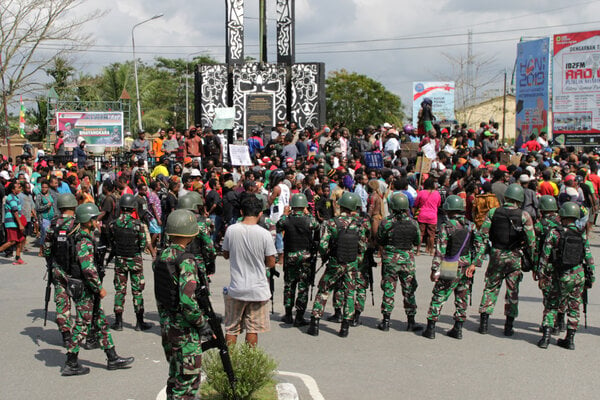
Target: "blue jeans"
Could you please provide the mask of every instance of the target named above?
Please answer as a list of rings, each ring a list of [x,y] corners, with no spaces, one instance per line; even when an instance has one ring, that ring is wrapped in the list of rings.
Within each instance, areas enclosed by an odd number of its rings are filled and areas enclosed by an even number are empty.
[[[219,236],[219,234],[223,227],[223,217],[215,214],[210,214],[209,217],[213,223],[214,225],[214,230],[212,234],[212,240],[215,247],[218,247],[217,239]]]

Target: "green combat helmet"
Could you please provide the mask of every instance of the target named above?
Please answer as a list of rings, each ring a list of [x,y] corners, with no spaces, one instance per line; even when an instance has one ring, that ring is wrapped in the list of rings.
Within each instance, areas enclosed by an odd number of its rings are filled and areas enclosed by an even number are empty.
[[[341,207],[342,207],[351,211],[355,211],[358,207],[360,203],[360,199],[356,194],[348,192],[344,192],[342,196],[339,201],[340,208]]]
[[[560,217],[571,218],[579,219],[581,216],[581,210],[579,205],[573,202],[567,202],[562,205],[560,209],[559,214]]]
[[[59,210],[71,208],[75,208],[79,205],[74,195],[70,193],[62,193],[64,194],[59,194],[57,200],[57,207]]]
[[[137,203],[135,197],[130,194],[126,194],[121,197],[121,198],[119,202],[119,207],[122,209],[127,209],[131,210],[135,208]]]
[[[178,209],[170,213],[166,222],[165,233],[172,236],[193,237],[197,235],[199,231],[199,229],[196,217],[190,210]]]
[[[558,209],[557,203],[555,198],[553,196],[547,195],[542,195],[539,201],[539,209],[542,211],[557,211]]]
[[[295,208],[305,208],[308,206],[308,202],[306,196],[303,194],[294,194],[291,199],[290,202],[290,207]]]
[[[91,203],[85,203],[80,205],[76,208],[75,213],[76,218],[75,219],[77,223],[85,223],[99,216],[100,213],[98,208],[95,204]]]
[[[446,198],[446,199],[443,205],[443,209],[446,211],[455,211],[464,212],[465,210],[465,204],[462,198],[456,195],[451,195]]]
[[[406,195],[399,193],[393,195],[390,201],[390,206],[393,211],[399,211],[408,210],[409,208],[409,201]]]
[[[198,207],[203,205],[203,201],[202,197],[199,193],[195,192],[190,192],[178,198],[177,209],[180,210],[188,210],[194,212],[198,212]],[[195,197],[194,193],[197,195]]]
[[[504,194],[505,198],[513,200],[520,203],[523,203],[524,199],[524,190],[522,186],[516,183],[514,183],[509,185]]]

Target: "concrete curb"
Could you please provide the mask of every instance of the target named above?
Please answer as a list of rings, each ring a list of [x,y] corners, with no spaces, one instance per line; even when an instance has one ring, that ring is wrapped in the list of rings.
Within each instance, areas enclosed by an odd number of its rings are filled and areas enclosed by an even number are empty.
[[[280,383],[276,385],[277,396],[279,400],[300,400],[295,386],[291,383]]]

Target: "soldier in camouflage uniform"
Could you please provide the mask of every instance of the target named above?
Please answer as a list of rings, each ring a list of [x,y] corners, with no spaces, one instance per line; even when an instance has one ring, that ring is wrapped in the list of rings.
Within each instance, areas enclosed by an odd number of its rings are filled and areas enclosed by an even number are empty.
[[[59,194],[57,201],[57,206],[61,213],[61,215],[54,218],[47,232],[43,246],[43,253],[48,263],[52,264],[52,275],[47,277],[53,281],[55,289],[54,294],[54,299],[56,306],[56,321],[62,336],[64,346],[66,347],[71,339],[72,333],[71,310],[71,302],[66,290],[67,284],[67,278],[64,271],[61,267],[64,263],[62,259],[63,254],[57,250],[57,237],[58,232],[63,231],[68,234],[74,231],[75,227],[75,209],[78,204],[76,198],[71,194]]]
[[[562,227],[553,228],[545,239],[542,249],[538,274],[540,288],[544,291],[553,286],[557,280],[560,293],[558,308],[551,309],[544,320],[543,337],[538,343],[539,348],[547,348],[549,344],[551,331],[557,311],[567,314],[567,332],[564,339],[558,339],[557,344],[566,349],[574,350],[574,336],[579,324],[581,302],[583,290],[591,288],[595,280],[595,266],[586,232],[577,227],[576,220],[580,218],[581,212],[579,205],[572,202],[565,202],[559,212]]]
[[[535,253],[535,236],[533,222],[530,215],[519,208],[524,200],[524,189],[518,184],[510,184],[504,194],[505,200],[503,206],[490,210],[478,233],[475,238],[477,248],[476,265],[469,267],[470,273],[482,265],[484,255],[489,252],[490,260],[485,277],[485,286],[479,310],[480,314],[480,323],[479,332],[487,335],[489,315],[493,313],[494,308],[503,280],[506,281],[506,297],[505,310],[506,320],[504,328],[504,336],[510,336],[514,335],[513,324],[514,320],[518,315],[518,295],[519,285],[523,277],[522,266],[523,251],[527,251],[531,255]],[[491,246],[487,243],[491,242]]]
[[[407,330],[417,330],[421,328],[414,322],[417,308],[415,294],[418,285],[416,280],[414,250],[420,245],[421,237],[417,222],[408,215],[409,201],[405,195],[399,193],[392,196],[390,207],[393,213],[381,222],[378,228],[376,242],[381,247],[382,259],[382,274],[381,287],[383,291],[381,310],[383,317],[382,321],[377,327],[383,331],[389,331],[391,313],[394,307],[394,297],[398,279],[401,283],[404,300],[404,307],[408,322]]]
[[[89,369],[78,364],[78,355],[81,341],[86,337],[92,323],[96,326],[98,339],[100,346],[105,352],[108,358],[107,369],[112,370],[126,368],[135,361],[133,357],[124,358],[117,355],[104,313],[99,301],[106,296],[106,290],[102,287],[97,268],[94,262],[94,255],[93,230],[97,228],[96,219],[100,213],[97,207],[91,203],[85,203],[77,207],[75,221],[79,224],[80,228],[70,246],[68,267],[69,271],[65,271],[67,275],[69,295],[76,305],[77,317],[71,340],[67,348],[67,360],[62,371],[63,376],[81,375],[89,373]]]
[[[472,280],[472,276],[466,276],[466,269],[472,264],[473,246],[473,236],[475,232],[475,225],[464,217],[465,207],[465,201],[455,194],[447,197],[443,205],[447,218],[440,228],[434,256],[432,262],[430,280],[435,283],[427,319],[427,327],[422,336],[431,339],[435,339],[435,325],[439,317],[443,305],[454,291],[456,310],[454,316],[455,323],[452,329],[447,332],[448,336],[458,339],[462,339],[462,326],[467,317],[466,313]],[[452,271],[445,271],[442,275],[440,268],[444,258],[448,261],[458,256],[460,251],[457,268]]]
[[[158,256],[153,265],[156,300],[160,319],[162,343],[166,358],[169,363],[169,372],[166,391],[167,399],[196,399],[199,392],[202,347],[201,342],[202,337],[209,334],[210,330],[196,299],[196,291],[200,272],[198,263],[194,255],[187,252],[186,248],[198,234],[199,230],[196,216],[189,210],[179,209],[172,212],[167,218],[165,232],[168,236],[169,244]]]
[[[323,259],[328,258],[329,262],[321,279],[318,286],[318,291],[315,299],[308,333],[316,337],[319,332],[319,323],[331,289],[339,279],[343,277],[344,289],[344,308],[342,325],[339,333],[339,337],[348,337],[350,322],[354,318],[355,291],[354,287],[357,273],[367,247],[370,229],[370,222],[357,218],[356,211],[360,204],[360,198],[353,193],[345,192],[340,200],[341,214],[326,223],[326,231],[320,241],[320,252]]]
[[[534,225],[534,229],[536,236],[536,252],[534,256],[534,266],[536,266],[535,274],[537,275],[537,271],[541,255],[541,251],[546,238],[552,229],[562,226],[557,212],[558,210],[556,199],[552,196],[548,195],[543,195],[539,201],[539,207],[541,214],[541,218],[536,221]],[[548,326],[555,329],[554,333],[557,334],[564,330],[564,314],[558,313],[557,318],[549,311],[557,309],[560,295],[559,284],[557,279],[552,279],[550,285],[546,285],[542,291],[544,309],[541,329],[544,330],[544,326]]]
[[[282,318],[282,322],[289,324],[293,322],[295,327],[305,326],[309,323],[304,319],[304,315],[308,301],[308,293],[310,284],[309,280],[312,256],[311,251],[314,245],[313,240],[320,227],[319,223],[307,211],[308,203],[305,194],[294,194],[290,201],[291,213],[289,208],[284,209],[284,214],[276,224],[277,233],[283,233],[284,251],[284,289],[283,298],[285,314]],[[296,316],[293,320],[292,312],[295,299]],[[298,297],[295,296],[296,286],[298,290]]]
[[[127,287],[128,275],[131,276],[131,287],[134,307],[137,321],[135,331],[151,329],[152,325],[144,321],[144,305],[142,292],[145,286],[143,267],[142,251],[146,246],[146,236],[141,222],[133,217],[132,213],[136,205],[136,200],[133,195],[124,194],[119,201],[120,213],[118,218],[112,222],[109,228],[112,241],[112,246],[115,256],[114,281],[115,293],[114,305],[115,321],[111,328],[119,331],[123,330],[122,318]]]

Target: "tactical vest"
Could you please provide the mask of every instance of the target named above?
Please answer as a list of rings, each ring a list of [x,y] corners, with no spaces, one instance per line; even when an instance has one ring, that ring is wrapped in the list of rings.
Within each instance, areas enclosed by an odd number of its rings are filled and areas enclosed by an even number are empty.
[[[573,231],[572,229],[566,228],[560,234],[560,239],[557,248],[557,258],[555,262],[559,268],[563,271],[574,267],[583,263],[585,254],[584,243],[583,237],[581,233]]]
[[[500,207],[495,210],[490,229],[490,238],[493,248],[505,250],[512,250],[517,248],[525,241],[525,236],[523,228],[522,217],[523,210],[519,209],[509,209],[505,207]]]
[[[393,222],[390,244],[394,247],[400,250],[411,250],[413,247],[414,240],[417,233],[417,227],[409,220],[398,220]]]
[[[66,226],[62,226],[64,223],[64,219],[57,219],[54,231],[54,238],[52,246],[52,252],[53,262],[59,266],[59,268],[69,276],[73,276],[73,274],[79,275],[79,270],[78,266],[76,250],[77,235],[76,232],[70,233],[74,230],[75,223],[74,219]]]
[[[115,250],[115,255],[121,257],[128,258],[132,258],[140,253],[140,249],[138,241],[138,233],[135,228],[126,228],[117,226],[116,221],[113,225],[114,242]],[[137,221],[135,221],[133,226],[137,226]]]
[[[463,245],[467,236],[469,232],[467,224],[461,228],[456,228],[449,234],[446,249],[446,256],[448,257],[455,256],[458,252],[463,246],[460,256],[462,257],[468,255],[472,246],[473,236],[474,235],[470,235],[468,242]]]
[[[179,306],[179,288],[177,282],[179,278],[179,266],[182,261],[186,259],[193,259],[193,255],[184,251],[179,254],[176,258],[165,262],[159,254],[156,261],[154,264],[154,281],[155,297],[158,304],[170,311],[176,311]]]
[[[359,250],[359,244],[360,238],[358,229],[349,229],[353,222],[351,222],[347,228],[340,220],[336,219],[335,222],[338,232],[336,246],[335,257],[339,264],[347,264],[353,262],[357,259]]]
[[[285,233],[284,238],[284,250],[287,252],[295,252],[310,249],[311,241],[310,218],[305,216],[300,216],[290,215],[286,220],[284,226]]]

